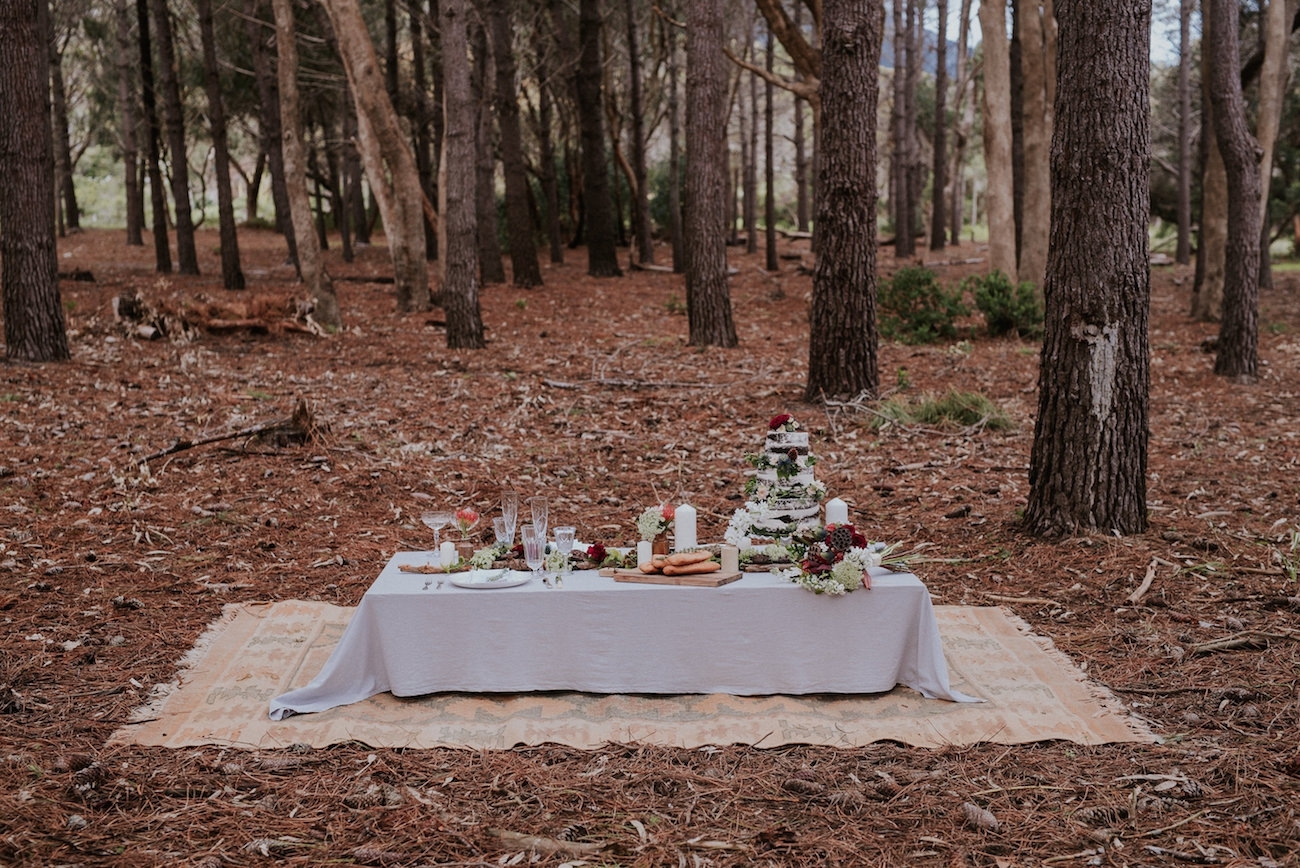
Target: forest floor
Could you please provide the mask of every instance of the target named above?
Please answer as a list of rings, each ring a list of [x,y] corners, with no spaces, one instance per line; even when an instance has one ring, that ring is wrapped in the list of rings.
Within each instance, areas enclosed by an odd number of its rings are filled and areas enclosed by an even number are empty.
[[[155,275],[151,248],[124,248],[120,233],[92,231],[61,240],[60,269],[95,279],[62,281],[73,361],[0,367],[0,865],[430,864],[785,865],[1296,865],[1300,841],[1300,588],[1300,288],[1286,273],[1261,299],[1261,381],[1241,386],[1216,377],[1202,344],[1217,329],[1188,320],[1190,273],[1181,267],[1152,269],[1149,531],[1042,542],[1019,532],[1036,408],[1037,344],[983,336],[977,315],[960,343],[880,347],[881,384],[894,399],[970,390],[994,400],[1015,422],[1009,431],[874,425],[870,407],[805,405],[810,280],[792,247],[778,275],[762,271],[762,257],[731,248],[738,350],[688,347],[682,277],[654,271],[591,280],[581,249],[545,269],[542,289],[484,288],[485,351],[446,350],[442,311],[397,315],[385,249],[365,247],[351,265],[330,250],[346,328],[328,339],[280,327],[297,291],[275,235],[248,230],[241,239],[251,290],[237,295],[220,289],[215,233],[200,233],[202,278]],[[393,551],[428,547],[430,533],[412,518],[429,502],[493,511],[503,486],[545,495],[584,540],[628,545],[640,509],[666,499],[698,506],[701,540],[717,540],[742,497],[746,452],[758,450],[769,416],[790,411],[810,429],[821,481],[846,501],[867,537],[921,550],[915,568],[940,604],[1007,605],[1151,724],[1161,744],[1088,747],[1058,742],[917,749],[887,742],[856,750],[803,747],[678,750],[617,743],[593,752],[547,745],[498,752],[377,750],[358,743],[294,753],[105,746],[229,602],[299,598],[354,605]],[[321,430],[306,445],[221,440],[138,463],[155,452],[288,417],[302,398]],[[136,291],[149,309],[170,311],[171,338],[147,340],[114,319],[114,298]],[[931,258],[944,282],[985,267],[970,244]],[[830,800],[783,786],[797,775],[858,796]],[[967,821],[966,802],[987,809],[998,826]],[[177,330],[178,319],[243,323]],[[383,805],[363,796],[375,783],[394,796]],[[546,838],[534,847],[499,830]],[[1129,602],[1150,570],[1150,589]]]

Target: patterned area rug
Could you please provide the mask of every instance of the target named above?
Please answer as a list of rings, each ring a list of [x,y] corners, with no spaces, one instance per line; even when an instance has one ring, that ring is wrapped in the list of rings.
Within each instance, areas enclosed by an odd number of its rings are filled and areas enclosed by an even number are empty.
[[[110,742],[177,747],[213,744],[252,749],[274,749],[302,742],[317,747],[354,740],[375,747],[504,749],[552,742],[590,750],[610,742],[692,747],[741,743],[763,747],[794,744],[854,747],[886,740],[924,747],[991,742],[1009,744],[1061,739],[1084,744],[1155,741],[1153,734],[1105,689],[1089,681],[1066,656],[999,607],[935,606],[954,689],[988,700],[978,704],[928,700],[904,686],[885,694],[742,697],[724,695],[438,694],[404,700],[385,693],[351,705],[276,722],[268,718],[270,698],[309,682],[323,665],[355,610],[316,602],[286,601],[272,604],[231,604],[182,662],[178,681],[161,689]]]

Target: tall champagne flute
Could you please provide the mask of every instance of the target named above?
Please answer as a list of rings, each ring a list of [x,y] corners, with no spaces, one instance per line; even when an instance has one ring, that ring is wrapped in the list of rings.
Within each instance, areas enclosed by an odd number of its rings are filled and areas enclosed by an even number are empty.
[[[532,521],[542,542],[543,548],[545,547],[547,538],[548,514],[548,500],[542,496],[535,496],[528,499]]]
[[[502,516],[505,521],[505,527],[507,535],[507,545],[513,546],[518,509],[518,493],[513,490],[502,491]]]
[[[544,563],[544,538],[539,535],[535,527],[530,524],[526,524],[521,527],[521,534],[524,552],[524,558],[528,567],[534,574],[541,569]]]

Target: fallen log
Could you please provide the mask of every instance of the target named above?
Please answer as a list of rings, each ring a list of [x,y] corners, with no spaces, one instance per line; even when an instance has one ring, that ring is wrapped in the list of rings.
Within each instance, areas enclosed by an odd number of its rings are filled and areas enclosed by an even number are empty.
[[[304,400],[300,399],[291,416],[246,427],[237,431],[192,441],[179,439],[167,447],[137,459],[135,464],[140,465],[152,460],[202,446],[246,437],[250,442],[254,440],[271,440],[278,445],[312,442],[320,437],[324,430],[317,422]]]

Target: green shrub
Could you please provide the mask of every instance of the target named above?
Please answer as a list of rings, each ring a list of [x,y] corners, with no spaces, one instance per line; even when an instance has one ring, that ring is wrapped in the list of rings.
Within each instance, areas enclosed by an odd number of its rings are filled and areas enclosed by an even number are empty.
[[[978,427],[996,430],[1011,429],[1012,423],[1006,412],[990,399],[978,393],[951,390],[937,398],[927,397],[911,400],[896,398],[883,401],[878,405],[872,426],[877,429],[891,423],[904,426],[919,425],[942,429],[957,429]]]
[[[1025,338],[1038,338],[1042,335],[1044,313],[1035,285],[1031,282],[1022,282],[1014,286],[1009,278],[998,270],[983,277],[973,276],[968,278],[965,285],[973,294],[977,308],[984,316],[989,334],[996,337],[1012,333]]]
[[[926,343],[955,338],[957,334],[955,319],[968,314],[970,310],[963,304],[961,289],[945,290],[939,283],[934,272],[921,266],[908,266],[898,270],[890,280],[882,282],[878,294],[880,331],[884,337],[908,343]]]

